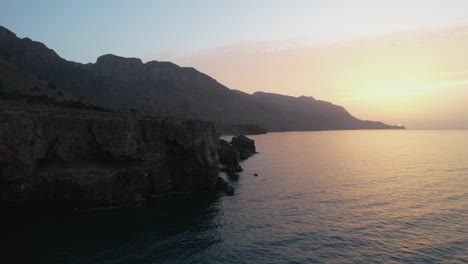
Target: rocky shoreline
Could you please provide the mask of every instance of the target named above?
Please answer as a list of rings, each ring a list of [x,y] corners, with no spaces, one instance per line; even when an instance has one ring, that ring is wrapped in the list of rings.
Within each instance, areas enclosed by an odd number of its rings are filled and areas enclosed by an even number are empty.
[[[220,139],[213,123],[182,119],[146,117],[129,114],[73,109],[2,101],[0,108],[0,208],[72,208],[82,210],[138,206],[143,204],[152,197],[163,194],[178,192],[224,192],[228,195],[234,195],[234,188],[219,176],[219,161],[223,164],[222,169],[227,168],[231,169],[236,164],[235,171],[241,171],[239,160],[255,152],[253,141],[243,136],[235,137],[228,145],[231,152],[225,153],[226,143]]]
[[[145,199],[153,195],[171,192],[200,191],[214,191],[219,174],[217,148],[218,144],[218,136],[213,123],[181,119],[153,118],[114,113],[65,109],[41,106],[34,107],[22,104],[14,105],[3,102],[0,111],[0,204],[5,207],[40,207],[87,208],[118,206],[130,206],[144,203]]]
[[[256,149],[254,141],[250,139],[243,135],[234,136],[230,143],[220,138],[220,142],[218,150],[219,158],[219,163],[223,165],[220,170],[227,173],[235,173],[244,171],[240,165],[239,166],[240,161],[248,158],[256,153]]]

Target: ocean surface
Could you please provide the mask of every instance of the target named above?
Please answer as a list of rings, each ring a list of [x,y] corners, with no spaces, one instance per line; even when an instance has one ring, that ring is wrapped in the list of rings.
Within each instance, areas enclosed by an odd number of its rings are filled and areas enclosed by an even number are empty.
[[[468,263],[468,131],[339,131],[274,133],[252,136],[260,153],[242,163],[245,171],[236,176],[223,175],[236,189],[236,196],[182,195],[160,197],[147,207],[110,211],[12,216],[2,215],[0,263],[229,263]]]

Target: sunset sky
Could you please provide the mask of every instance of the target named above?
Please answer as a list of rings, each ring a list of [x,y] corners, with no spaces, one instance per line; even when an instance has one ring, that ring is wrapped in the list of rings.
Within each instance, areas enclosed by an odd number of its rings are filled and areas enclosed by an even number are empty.
[[[115,1],[10,1],[0,0],[0,25],[7,27],[21,37],[28,37],[44,43],[66,59],[86,63],[95,61],[98,56],[108,53],[129,57],[139,57],[145,60],[170,60],[182,66],[192,66],[216,79],[230,88],[248,92],[263,91],[297,96],[304,95],[333,102],[345,107],[354,115],[363,119],[378,120],[392,124],[402,124],[413,129],[468,128],[468,1],[460,0],[392,0],[330,0],[326,1],[300,0],[276,1],[272,0],[226,1],[217,0]]]

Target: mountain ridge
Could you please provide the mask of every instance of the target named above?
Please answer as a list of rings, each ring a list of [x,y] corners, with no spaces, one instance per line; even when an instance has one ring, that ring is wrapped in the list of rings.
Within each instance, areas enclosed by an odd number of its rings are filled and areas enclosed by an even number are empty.
[[[348,129],[398,129],[403,127],[391,126],[378,122],[357,119],[341,106],[306,96],[295,97],[264,92],[249,94],[236,90],[231,90],[210,76],[190,67],[181,67],[171,62],[153,61],[144,62],[138,58],[126,58],[111,54],[106,54],[97,58],[95,63],[84,64],[66,60],[42,43],[26,38],[20,39],[12,32],[0,26],[0,83],[3,89],[15,89],[25,93],[33,92],[56,96],[52,91],[59,91],[65,97],[87,102],[118,111],[133,111],[156,116],[169,116],[210,121],[222,125],[250,124],[265,128],[270,131],[321,130]]]

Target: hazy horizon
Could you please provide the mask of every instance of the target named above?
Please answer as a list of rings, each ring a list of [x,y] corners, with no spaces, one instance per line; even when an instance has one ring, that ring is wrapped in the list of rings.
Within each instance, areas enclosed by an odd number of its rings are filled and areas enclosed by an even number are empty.
[[[131,264],[182,263],[231,264],[336,263],[468,263],[468,0],[76,0],[0,0],[0,196],[2,247],[1,263],[124,263]]]
[[[59,1],[2,1],[0,23],[20,36],[42,42],[66,59],[86,63],[95,61],[98,56],[110,53],[126,57],[138,57],[144,60],[169,60],[179,65],[193,67],[211,76],[228,87],[250,93],[261,91],[295,96],[304,95],[342,105],[352,114],[361,119],[376,120],[396,125],[401,124],[411,129],[468,129],[468,112],[465,107],[468,91],[468,2],[460,1],[365,1],[247,1],[225,2],[211,1],[98,1],[63,2]]]
[[[298,96],[304,95],[331,102],[343,106],[355,116],[370,120],[378,120],[393,124],[401,124],[413,129],[468,129],[468,113],[464,104],[468,96],[468,52],[463,51],[468,44],[468,25],[438,29],[397,33],[386,35],[355,39],[328,44],[287,46],[288,41],[280,41],[264,43],[248,43],[208,50],[198,53],[173,55],[161,54],[153,58],[168,56],[167,59],[183,66],[192,66],[212,76],[229,87],[249,93],[261,91]]]

